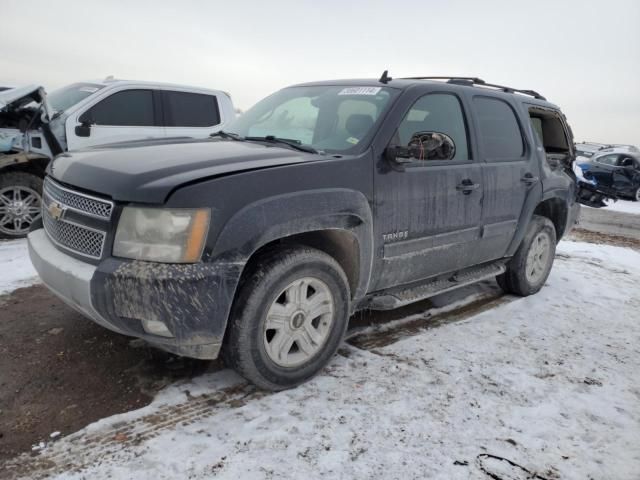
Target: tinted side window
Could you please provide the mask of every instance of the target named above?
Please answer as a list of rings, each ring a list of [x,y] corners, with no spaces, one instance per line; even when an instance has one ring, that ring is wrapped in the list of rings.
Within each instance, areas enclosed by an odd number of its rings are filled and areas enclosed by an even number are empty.
[[[524,153],[524,144],[520,129],[513,109],[504,101],[488,97],[473,97],[474,106],[479,123],[479,135],[487,158],[494,160],[510,160],[522,157]]]
[[[115,93],[98,103],[80,117],[80,122],[86,121],[97,125],[120,126],[155,126],[154,116],[153,95],[151,90],[129,90]]]
[[[461,105],[457,97],[450,94],[428,94],[417,100],[398,127],[396,140],[400,146],[407,146],[414,135],[420,132],[434,132],[443,133],[451,137],[455,144],[456,150],[453,160],[469,160],[468,142],[464,116]]]
[[[166,126],[173,127],[208,127],[216,125],[220,123],[218,106],[216,97],[211,95],[171,91],[164,91],[166,110]]]

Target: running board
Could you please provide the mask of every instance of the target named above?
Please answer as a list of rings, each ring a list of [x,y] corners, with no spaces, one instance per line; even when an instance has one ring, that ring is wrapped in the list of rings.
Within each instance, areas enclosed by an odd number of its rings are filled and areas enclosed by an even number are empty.
[[[396,288],[380,294],[375,294],[364,302],[363,308],[374,310],[389,310],[394,309],[419,301],[423,300],[444,292],[475,283],[481,280],[492,278],[503,273],[506,269],[504,263],[492,263],[492,264],[473,267],[451,274],[445,276],[441,276],[433,280],[411,287],[404,287]]]

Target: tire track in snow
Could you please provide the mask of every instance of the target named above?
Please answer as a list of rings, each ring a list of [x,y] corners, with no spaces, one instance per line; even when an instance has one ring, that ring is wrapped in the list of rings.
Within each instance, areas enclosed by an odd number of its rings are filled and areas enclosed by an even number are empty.
[[[65,472],[82,471],[85,467],[98,462],[105,456],[113,457],[135,455],[129,448],[143,443],[168,430],[181,426],[186,427],[204,418],[210,417],[222,410],[239,408],[249,402],[269,394],[244,382],[210,393],[194,396],[185,391],[188,401],[153,408],[152,412],[126,423],[116,420],[110,425],[95,432],[71,434],[63,442],[50,444],[37,458],[24,454],[6,462],[3,468],[9,479],[27,478],[32,479],[42,479]],[[513,301],[518,298],[491,292],[480,297],[475,296],[455,309],[430,309],[420,314],[412,315],[405,319],[382,323],[376,326],[353,331],[348,336],[347,342],[350,346],[376,353],[376,349],[392,344],[399,340],[445,324],[463,321],[499,305]],[[348,350],[342,348],[339,354],[348,355]],[[403,361],[397,358],[390,358],[391,361]]]
[[[32,458],[25,454],[6,462],[3,468],[10,479],[25,478],[39,479],[69,471],[77,471],[97,461],[106,454],[112,455],[118,452],[124,452],[128,447],[140,444],[155,437],[164,431],[181,425],[188,426],[198,420],[214,415],[220,410],[226,408],[238,408],[252,399],[256,399],[267,394],[244,382],[212,393],[190,398],[187,402],[157,407],[152,412],[126,424],[116,421],[110,426],[95,433],[81,434],[73,434],[65,438],[64,448],[58,448],[58,444],[53,444],[48,451],[44,451],[40,457]]]

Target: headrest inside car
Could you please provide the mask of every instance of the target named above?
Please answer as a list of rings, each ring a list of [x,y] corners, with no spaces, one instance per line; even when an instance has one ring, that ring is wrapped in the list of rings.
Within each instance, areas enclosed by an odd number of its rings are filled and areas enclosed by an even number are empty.
[[[348,117],[345,125],[347,132],[351,135],[359,139],[363,137],[371,127],[374,122],[373,118],[369,115],[365,114],[353,114]]]

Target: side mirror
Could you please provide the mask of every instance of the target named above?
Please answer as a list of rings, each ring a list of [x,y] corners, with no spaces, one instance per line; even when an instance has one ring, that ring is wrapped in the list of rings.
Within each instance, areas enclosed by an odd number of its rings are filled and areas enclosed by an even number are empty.
[[[89,137],[91,132],[91,125],[88,121],[84,120],[81,124],[76,126],[75,128],[75,132],[76,136],[81,137]]]
[[[430,160],[434,161],[443,160],[450,160],[455,157],[456,149],[455,143],[451,137],[443,133],[437,132],[417,132],[411,138],[407,147],[399,146],[389,146],[385,151],[385,157],[389,160],[401,164],[412,163],[418,161]]]

